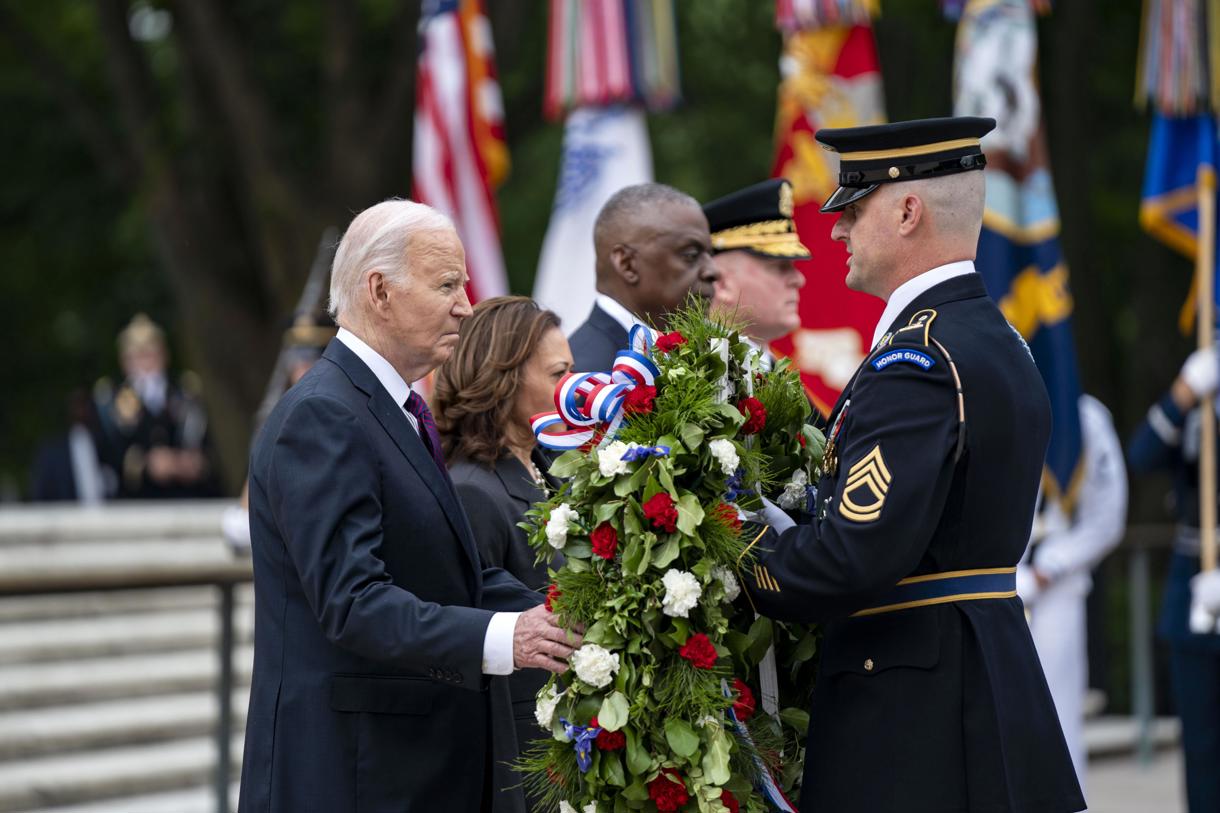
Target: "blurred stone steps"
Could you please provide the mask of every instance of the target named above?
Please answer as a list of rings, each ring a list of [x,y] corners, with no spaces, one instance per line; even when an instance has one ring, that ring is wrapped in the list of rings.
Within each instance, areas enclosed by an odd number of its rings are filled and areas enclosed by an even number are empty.
[[[58,806],[49,811],[45,808],[23,810],[19,813],[215,813],[217,806],[212,785],[204,785],[178,791],[134,796],[125,796],[64,807]],[[230,810],[237,810],[238,786],[235,782],[230,791]]]
[[[166,694],[134,699],[127,697],[112,701],[0,713],[0,764],[10,761],[126,745],[130,745],[209,735],[214,731],[217,718],[217,703],[214,691]],[[244,687],[233,691],[231,705],[234,730],[242,730],[248,703],[248,690]]]
[[[214,684],[218,670],[216,655],[209,647],[185,651],[16,665],[0,667],[0,712],[120,698],[209,690]],[[236,683],[248,685],[252,661],[252,647],[237,647],[234,656]]]
[[[0,665],[69,660],[162,651],[214,647],[220,630],[220,619],[215,608],[202,607],[182,610],[166,608],[158,612],[110,613],[74,618],[61,618],[0,624]],[[240,612],[235,622],[236,640],[240,643],[250,642],[252,630],[249,613]]]
[[[213,776],[215,764],[215,742],[207,736],[166,742],[36,758],[0,763],[0,813],[46,809],[122,796],[142,795],[207,785]],[[240,738],[234,738],[235,771],[239,772]]]
[[[24,596],[7,596],[0,599],[0,625],[16,622],[102,616],[112,614],[135,613],[151,613],[206,608],[214,610],[218,606],[217,589],[212,587],[183,587]],[[240,605],[252,605],[253,595],[251,585],[240,585],[236,591],[236,602]]]

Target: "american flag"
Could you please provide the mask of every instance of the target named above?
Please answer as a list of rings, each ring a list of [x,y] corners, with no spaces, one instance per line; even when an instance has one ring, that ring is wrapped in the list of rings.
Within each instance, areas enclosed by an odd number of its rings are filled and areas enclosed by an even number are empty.
[[[507,278],[500,246],[495,189],[507,174],[509,164],[503,124],[503,106],[495,69],[492,33],[481,0],[425,0],[421,11],[413,151],[413,197],[447,214],[454,221],[466,252],[472,302],[508,293]]]

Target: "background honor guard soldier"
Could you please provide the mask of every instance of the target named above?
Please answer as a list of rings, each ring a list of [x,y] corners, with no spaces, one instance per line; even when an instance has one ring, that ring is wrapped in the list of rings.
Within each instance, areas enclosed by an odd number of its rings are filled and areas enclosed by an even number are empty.
[[[588,318],[569,338],[576,371],[609,371],[618,352],[626,348],[630,328],[637,323],[647,323],[664,331],[667,314],[682,305],[691,293],[710,300],[717,271],[711,257],[708,223],[697,201],[687,194],[663,184],[647,183],[625,187],[611,196],[599,213],[594,228],[597,298]]]
[[[1089,683],[1086,622],[1086,604],[1093,585],[1091,572],[1121,541],[1125,526],[1128,492],[1122,448],[1109,412],[1101,402],[1086,394],[1078,399],[1083,443],[1082,474],[1074,505],[1040,498],[1028,551],[1017,571],[1017,591],[1029,613],[1031,631],[1081,786],[1086,787],[1087,751],[1084,735],[1085,699]]]
[[[762,533],[743,569],[748,594],[758,610],[777,619],[824,624],[819,677],[813,695],[801,808],[812,810],[929,813],[1067,813],[1085,806],[1015,586],[1015,571],[1028,540],[1050,427],[1049,400],[1027,348],[990,299],[973,265],[984,207],[981,138],[995,126],[992,119],[949,118],[817,132],[818,141],[840,154],[840,186],[822,210],[842,213],[831,235],[849,248],[847,285],[888,301],[870,351],[832,412],[814,524],[797,527],[772,505],[763,512],[776,529]]]
[[[205,497],[219,493],[207,453],[207,416],[199,396],[197,377],[186,373],[179,386],[170,382],[167,373],[169,357],[163,330],[144,314],[137,314],[118,337],[118,350],[124,379],[116,390],[106,379],[99,382],[95,391],[102,433],[102,456],[119,474],[119,497],[142,499]]]
[[[745,334],[761,353],[768,369],[774,358],[767,346],[800,327],[799,298],[806,278],[795,266],[795,260],[811,259],[810,251],[801,243],[793,222],[793,196],[791,184],[785,179],[770,179],[705,204],[703,210],[709,224],[712,250],[719,275],[714,285],[713,306],[722,312],[734,314],[746,325]]]
[[[1203,413],[1199,407],[1201,399],[1218,392],[1217,354],[1213,348],[1197,350],[1187,358],[1169,390],[1150,409],[1128,444],[1128,458],[1133,474],[1164,470],[1172,475],[1173,495],[1169,501],[1176,524],[1172,553],[1157,632],[1169,644],[1173,702],[1181,723],[1187,801],[1190,813],[1213,813],[1220,810],[1220,678],[1220,629],[1200,607],[1192,607],[1192,592],[1204,609],[1220,610],[1220,571],[1200,572],[1200,498],[1199,467]]]

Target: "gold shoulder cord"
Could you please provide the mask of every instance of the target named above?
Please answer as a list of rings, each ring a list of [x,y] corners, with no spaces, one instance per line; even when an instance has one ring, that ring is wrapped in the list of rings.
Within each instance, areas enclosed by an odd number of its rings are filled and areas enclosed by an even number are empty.
[[[965,427],[964,394],[959,374],[953,359],[945,347],[938,340],[929,337],[932,344],[936,346],[945,358],[953,377],[955,385],[958,409],[958,436],[954,458],[955,465],[959,460],[964,451],[965,437]]]

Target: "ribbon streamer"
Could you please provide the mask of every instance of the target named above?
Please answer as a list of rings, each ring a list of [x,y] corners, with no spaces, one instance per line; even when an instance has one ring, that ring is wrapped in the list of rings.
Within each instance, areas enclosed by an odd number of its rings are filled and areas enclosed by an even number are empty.
[[[758,773],[758,789],[776,810],[782,813],[798,813],[797,808],[786,797],[768,767],[759,755],[745,724],[739,721],[731,705],[726,714],[738,737],[749,745],[750,751]],[[732,693],[727,680],[721,679],[722,692],[726,698],[732,698]]]
[[[613,438],[624,417],[624,403],[628,394],[638,386],[653,386],[660,371],[650,356],[656,337],[651,328],[636,324],[630,331],[628,348],[618,352],[611,372],[571,373],[562,378],[555,392],[556,412],[537,414],[531,420],[531,426],[540,445],[550,449],[561,450],[578,449],[592,442],[599,426],[606,426],[605,439]]]

